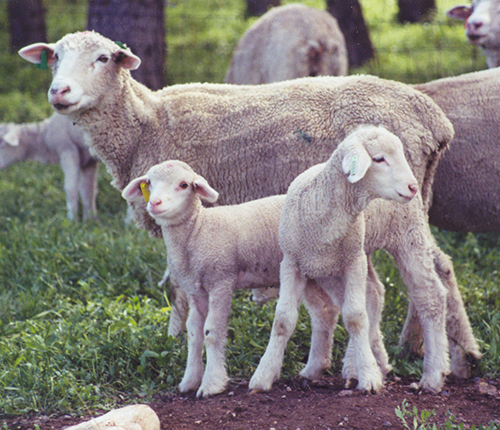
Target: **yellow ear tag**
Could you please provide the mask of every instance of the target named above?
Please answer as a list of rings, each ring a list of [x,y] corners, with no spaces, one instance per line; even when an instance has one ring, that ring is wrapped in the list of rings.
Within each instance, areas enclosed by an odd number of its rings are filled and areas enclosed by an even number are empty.
[[[145,202],[148,202],[150,197],[149,184],[145,182],[142,182],[140,185],[141,190],[145,200]]]

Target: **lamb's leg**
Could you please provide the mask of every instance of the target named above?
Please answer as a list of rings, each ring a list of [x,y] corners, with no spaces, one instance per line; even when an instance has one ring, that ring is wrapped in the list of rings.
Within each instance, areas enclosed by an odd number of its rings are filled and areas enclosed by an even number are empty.
[[[406,241],[420,244],[418,249],[402,246],[393,253],[403,280],[409,289],[409,295],[418,314],[423,330],[423,341],[425,353],[423,375],[420,383],[420,387],[437,393],[442,389],[445,377],[449,372],[448,341],[446,335],[446,310],[447,292],[435,270],[433,248],[432,244],[424,230],[415,227],[411,232],[412,237],[405,237]]]
[[[267,348],[255,372],[250,381],[249,386],[250,390],[255,391],[267,391],[271,389],[273,382],[279,378],[281,368],[287,343],[295,328],[298,317],[298,310],[304,291],[306,284],[306,280],[292,263],[286,255],[280,265],[280,294],[276,307],[274,320],[269,343]]]
[[[187,295],[182,288],[177,285],[174,279],[171,279],[170,285],[171,291],[171,300],[172,306],[169,320],[168,335],[171,336],[176,337],[185,329],[186,321],[188,317],[189,307]]]
[[[369,335],[370,337],[370,329],[367,311],[366,294],[367,264],[366,256],[363,252],[358,258],[353,259],[345,270],[345,284],[342,308],[343,321],[350,336],[350,342],[352,345],[350,351],[354,350],[358,384],[357,389],[364,391],[372,391],[379,392],[383,385],[383,380],[382,375],[371,349]],[[347,386],[351,384],[352,369],[344,367],[342,373],[346,381]],[[349,357],[349,363],[353,358]]]
[[[307,363],[300,373],[302,377],[313,380],[319,378],[324,370],[328,369],[331,365],[332,355],[333,337],[340,311],[334,304],[330,296],[314,281],[308,281],[306,286],[304,299],[306,307],[309,312],[311,320],[311,347]]]
[[[208,396],[220,393],[225,390],[227,383],[229,379],[227,374],[225,362],[225,349],[227,334],[227,323],[231,307],[233,288],[235,282],[229,282],[224,285],[218,284],[215,289],[209,293],[209,302],[208,315],[204,327],[204,340],[206,349],[207,359],[206,367],[201,384],[197,393],[198,397]]]
[[[79,164],[79,156],[76,150],[72,150],[64,151],[60,156],[60,162],[64,177],[64,189],[66,197],[67,215],[68,219],[73,220],[78,216],[78,194],[79,172],[80,171]]]
[[[379,279],[370,258],[368,258],[367,296],[367,310],[370,328],[370,344],[373,353],[384,378],[392,370],[392,366],[389,363],[388,355],[384,345],[383,338],[380,328],[380,323],[384,304],[385,294],[385,290],[384,286]]]
[[[479,360],[482,356],[477,342],[474,336],[471,325],[465,310],[462,298],[458,289],[458,285],[455,276],[452,262],[449,256],[440,250],[437,244],[433,242],[433,250],[434,264],[437,274],[448,291],[447,300],[447,316],[446,327],[450,351],[451,367],[451,371],[456,377],[466,378],[470,376],[470,360]],[[408,313],[403,330],[401,338],[401,342],[407,346],[405,349],[415,353],[423,353],[421,346],[422,344],[422,329],[414,304],[410,301]]]
[[[189,303],[190,307],[187,321],[188,351],[187,363],[183,379],[179,385],[180,392],[185,392],[195,390],[199,387],[203,376],[203,364],[202,360],[203,346],[203,328],[206,318],[208,310],[208,295],[201,291],[197,296],[189,295]]]
[[[83,219],[97,218],[97,208],[96,204],[97,190],[97,186],[98,162],[90,162],[85,168],[80,171],[79,184],[79,192],[82,203],[83,215]]]

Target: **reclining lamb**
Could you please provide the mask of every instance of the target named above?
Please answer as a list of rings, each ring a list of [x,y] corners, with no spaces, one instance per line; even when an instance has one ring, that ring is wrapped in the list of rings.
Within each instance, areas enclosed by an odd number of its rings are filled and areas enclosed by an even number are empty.
[[[54,113],[50,118],[40,122],[19,124],[9,123],[0,124],[0,171],[12,164],[20,161],[33,160],[45,164],[60,164],[64,175],[64,189],[66,197],[67,217],[71,220],[77,218],[79,205],[79,195],[82,203],[83,219],[93,218],[97,216],[96,200],[97,186],[98,159],[90,155],[89,147],[85,141],[83,131],[73,124],[68,117]]]
[[[427,222],[427,211],[430,205],[433,177],[440,158],[453,136],[453,127],[441,110],[429,97],[406,85],[369,76],[304,78],[266,85],[191,84],[173,86],[154,92],[131,78],[130,70],[139,67],[140,59],[129,50],[94,32],[67,34],[57,43],[36,43],[20,50],[21,57],[40,64],[44,50],[54,76],[49,90],[49,100],[57,112],[67,115],[88,133],[93,150],[106,165],[113,177],[113,185],[121,190],[134,178],[145,174],[151,166],[168,159],[182,159],[204,175],[211,185],[221,192],[221,204],[233,204],[285,192],[294,178],[309,167],[327,159],[340,141],[361,124],[370,123],[383,126],[398,136],[403,143],[406,157],[418,181],[421,198],[403,206],[384,201],[372,203],[365,212],[366,222],[365,250],[368,256],[377,249],[385,249],[393,255],[409,292],[410,300],[421,317],[426,317],[426,303],[432,301],[448,309],[446,327],[449,338],[452,373],[467,377],[469,370],[468,355],[481,356],[461,299],[451,261],[435,243]],[[161,237],[161,229],[147,212],[144,201],[132,204],[136,223],[156,237]],[[423,378],[429,389],[439,391],[448,367],[443,367],[441,378]],[[447,357],[447,350],[436,351],[433,345],[425,340],[430,334],[424,333],[425,353]],[[183,292],[171,283],[179,304],[185,297]],[[435,286],[431,297],[421,294],[429,283]],[[173,321],[183,322],[185,314],[172,312]],[[424,358],[424,375],[436,366],[426,366]],[[445,330],[440,326],[431,328],[430,332]],[[377,282],[376,274],[370,269],[373,282]]]
[[[311,350],[306,367],[301,372],[301,376],[316,380],[324,369],[329,367],[335,326],[322,323],[340,308],[350,337],[342,373],[348,384],[353,380],[359,381],[357,389],[377,392],[382,388],[384,376],[390,368],[379,328],[384,297],[375,288],[367,298],[366,285],[368,266],[364,246],[365,223],[363,211],[373,199],[381,198],[407,204],[417,194],[418,184],[405,158],[402,142],[394,135],[381,127],[359,127],[341,143],[326,162],[312,167],[297,177],[288,189],[279,227],[279,243],[284,255],[280,267],[280,292],[269,344],[249,384],[251,390],[269,390],[272,384],[279,376],[286,345],[295,327],[301,297],[315,284],[324,290],[331,299],[323,301],[311,301],[308,308],[313,317]],[[447,349],[447,338],[436,333],[432,341],[440,348]],[[442,309],[432,317],[444,324],[446,310]]]

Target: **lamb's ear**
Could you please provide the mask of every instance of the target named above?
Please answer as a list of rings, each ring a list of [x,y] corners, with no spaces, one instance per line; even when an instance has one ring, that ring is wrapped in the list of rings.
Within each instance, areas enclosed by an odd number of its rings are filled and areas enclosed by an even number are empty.
[[[140,66],[141,62],[140,58],[134,54],[128,49],[121,49],[112,54],[114,61],[122,67],[131,70],[135,70]]]
[[[193,183],[194,189],[197,194],[204,200],[210,203],[215,203],[219,197],[219,193],[213,189],[203,177],[198,177]]]
[[[32,63],[37,64],[41,64],[43,59],[42,55],[45,50],[47,56],[46,60],[48,65],[52,65],[54,62],[54,56],[55,44],[35,43],[20,49],[18,52],[21,57]]]
[[[446,11],[446,15],[451,18],[452,18],[465,21],[470,16],[472,12],[472,8],[468,6],[462,5],[457,6],[453,7]]]
[[[15,146],[19,146],[19,130],[17,129],[13,129],[4,135],[2,138],[7,144],[14,147]]]
[[[370,156],[366,150],[363,145],[360,144],[348,150],[344,156],[342,162],[342,167],[345,174],[348,175],[348,182],[354,183],[358,181],[364,177],[367,171],[370,166],[372,161]]]
[[[122,197],[128,201],[139,201],[144,199],[143,193],[141,187],[141,183],[147,183],[148,179],[146,175],[144,175],[133,180],[126,186],[122,192]]]

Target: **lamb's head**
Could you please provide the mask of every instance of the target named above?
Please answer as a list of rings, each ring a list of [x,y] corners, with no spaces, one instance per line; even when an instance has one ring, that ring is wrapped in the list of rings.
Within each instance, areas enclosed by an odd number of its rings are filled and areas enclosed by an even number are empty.
[[[446,12],[447,16],[457,19],[465,21],[465,32],[468,39],[469,43],[488,49],[500,49],[500,0],[472,0],[471,6],[460,5],[453,7]]]
[[[21,129],[19,125],[10,123],[0,124],[0,170],[18,161],[23,160],[26,156],[26,147],[20,144],[20,135]]]
[[[49,101],[57,112],[63,114],[73,114],[95,107],[109,94],[116,90],[121,75],[137,68],[140,64],[140,59],[122,44],[118,44],[93,31],[85,31],[66,35],[56,43],[49,44],[43,43],[36,43],[23,48],[18,52],[22,57],[31,62],[39,65],[52,67],[53,79],[48,93]]]
[[[159,224],[174,225],[178,224],[190,216],[193,211],[197,211],[201,204],[200,199],[210,203],[216,203],[219,193],[210,187],[206,180],[194,172],[189,165],[181,161],[175,160],[169,160],[154,166],[144,175],[133,180],[123,189],[122,196],[128,201],[133,202],[143,199],[147,200],[147,211]]]
[[[402,203],[407,203],[414,197],[418,190],[418,183],[405,157],[402,142],[397,136],[382,127],[368,125],[361,126],[348,136],[337,148],[342,160],[342,168],[347,177],[348,181],[354,184],[359,182],[359,187],[372,198],[382,198],[388,200],[392,200]]]

